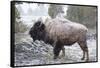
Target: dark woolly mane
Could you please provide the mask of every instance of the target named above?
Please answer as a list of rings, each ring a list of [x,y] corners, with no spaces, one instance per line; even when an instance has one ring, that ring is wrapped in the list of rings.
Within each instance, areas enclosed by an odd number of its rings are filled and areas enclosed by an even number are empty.
[[[31,29],[30,29],[29,33],[30,35],[33,39],[34,40],[39,40],[44,39],[45,34],[45,30],[43,29],[45,29],[45,25],[40,23],[43,23],[40,21],[39,21],[35,22],[35,23]],[[43,36],[42,37],[42,35],[43,35]]]

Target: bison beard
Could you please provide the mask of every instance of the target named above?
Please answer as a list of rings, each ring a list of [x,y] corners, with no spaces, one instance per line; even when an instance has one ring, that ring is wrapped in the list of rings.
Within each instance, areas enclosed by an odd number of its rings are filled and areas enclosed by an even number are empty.
[[[33,40],[33,41],[37,40],[41,40],[45,42],[45,43],[49,43],[50,44],[54,47],[53,51],[54,55],[54,59],[56,59],[59,55],[59,54],[62,49],[62,51],[65,56],[65,50],[64,45],[69,46],[75,43],[76,42],[78,43],[83,52],[83,55],[82,60],[86,59],[85,58],[85,53],[87,56],[86,62],[87,61],[89,60],[88,49],[86,41],[86,36],[87,28],[83,25],[77,23],[66,21],[63,21],[65,22],[67,23],[63,23],[63,22],[62,20],[56,19],[52,19],[54,20],[46,21],[48,22],[44,24],[40,21],[37,21],[30,30],[30,31],[29,33]]]

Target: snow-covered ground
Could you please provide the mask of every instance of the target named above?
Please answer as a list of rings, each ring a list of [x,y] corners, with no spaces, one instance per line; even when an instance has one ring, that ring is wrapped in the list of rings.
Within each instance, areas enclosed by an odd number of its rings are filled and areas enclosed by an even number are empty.
[[[66,53],[65,57],[62,57],[62,52],[60,52],[60,55],[58,59],[54,60],[53,57],[53,47],[51,45],[47,44],[46,44],[42,41],[37,41],[39,40],[35,41],[32,45],[32,40],[28,34],[18,33],[16,34],[15,35],[15,66],[19,66],[30,65],[38,65],[47,64],[51,64],[66,63],[70,63],[81,62],[85,62],[85,60],[81,60],[82,56],[82,51],[77,43],[76,43],[71,46],[65,46],[65,53],[66,51],[65,55]],[[97,51],[96,47],[97,47],[96,43],[96,39],[90,38],[91,39],[87,39],[87,43],[89,50],[89,61],[97,61],[96,57],[97,55],[96,51]]]

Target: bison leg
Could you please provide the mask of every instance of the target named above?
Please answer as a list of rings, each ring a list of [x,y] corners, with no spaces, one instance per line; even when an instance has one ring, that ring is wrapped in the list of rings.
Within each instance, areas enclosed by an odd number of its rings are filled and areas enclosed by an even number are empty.
[[[60,52],[62,48],[62,47],[61,43],[57,42],[53,50],[54,55],[54,59],[58,59],[56,58],[58,57]]]
[[[62,54],[63,52],[62,56],[65,56],[65,49],[63,45],[62,50]]]
[[[89,60],[88,49],[86,42],[87,41],[79,41],[78,43],[83,51],[83,55],[82,60],[84,60],[85,56],[85,52],[87,56],[86,62],[87,61]]]

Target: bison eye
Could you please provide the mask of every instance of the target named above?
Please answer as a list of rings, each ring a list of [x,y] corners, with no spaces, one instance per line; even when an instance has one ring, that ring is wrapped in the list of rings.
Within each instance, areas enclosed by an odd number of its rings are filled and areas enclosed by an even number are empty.
[[[45,29],[45,25],[43,24],[41,24],[40,29],[43,30]]]
[[[37,21],[39,22],[36,22],[35,26],[40,26],[41,22],[42,21]]]

